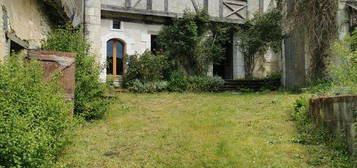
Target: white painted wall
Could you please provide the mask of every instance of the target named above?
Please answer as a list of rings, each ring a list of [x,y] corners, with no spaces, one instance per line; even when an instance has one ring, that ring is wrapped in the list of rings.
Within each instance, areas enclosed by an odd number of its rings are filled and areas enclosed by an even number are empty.
[[[162,25],[146,24],[142,23],[126,22],[121,22],[121,30],[112,29],[113,19],[102,19],[101,24],[101,50],[100,63],[105,66],[107,53],[106,45],[108,40],[115,39],[119,39],[125,42],[126,46],[125,51],[128,56],[136,54],[142,54],[147,50],[151,50],[151,35],[157,35],[161,29]],[[101,75],[104,79],[106,75],[106,70],[105,69]]]

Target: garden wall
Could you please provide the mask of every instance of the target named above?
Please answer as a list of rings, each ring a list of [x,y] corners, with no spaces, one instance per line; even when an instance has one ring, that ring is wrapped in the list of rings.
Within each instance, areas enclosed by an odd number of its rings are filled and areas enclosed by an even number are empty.
[[[324,97],[311,98],[310,103],[310,113],[314,120],[317,125],[325,127],[335,135],[342,136],[348,145],[349,151],[357,155],[357,95],[345,95],[347,96]]]

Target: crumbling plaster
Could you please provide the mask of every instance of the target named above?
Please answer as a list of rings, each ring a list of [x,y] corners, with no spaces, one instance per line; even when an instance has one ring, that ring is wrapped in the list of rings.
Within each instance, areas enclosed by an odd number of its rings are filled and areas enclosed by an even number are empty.
[[[3,59],[10,52],[8,43],[6,39],[6,33],[4,29],[4,23],[5,15],[4,11],[6,11],[8,17],[9,27],[9,31],[15,34],[20,39],[28,42],[30,49],[35,49],[41,47],[41,41],[46,38],[51,29],[47,19],[41,11],[41,2],[37,0],[0,0],[0,4],[2,8],[0,11],[0,22],[1,26],[0,33],[0,59]]]

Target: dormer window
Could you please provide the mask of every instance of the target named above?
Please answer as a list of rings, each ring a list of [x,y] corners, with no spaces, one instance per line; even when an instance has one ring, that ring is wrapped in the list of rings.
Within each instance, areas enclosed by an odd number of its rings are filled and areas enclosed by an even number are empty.
[[[117,30],[121,29],[121,21],[117,19],[114,19],[113,22],[113,29]]]

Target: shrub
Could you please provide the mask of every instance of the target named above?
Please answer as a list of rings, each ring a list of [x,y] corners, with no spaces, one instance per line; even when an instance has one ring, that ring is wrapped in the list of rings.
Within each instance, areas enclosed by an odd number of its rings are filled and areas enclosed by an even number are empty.
[[[101,70],[100,66],[97,63],[95,57],[89,54],[89,48],[90,46],[84,38],[82,34],[79,30],[71,28],[72,27],[68,26],[67,27],[54,30],[49,36],[47,40],[43,44],[42,48],[46,50],[50,50],[76,53],[76,80],[75,103],[75,114],[82,116],[86,119],[99,119],[103,117],[108,108],[108,101],[102,98],[106,92],[106,88],[105,83],[101,83],[99,77]]]
[[[66,131],[69,127],[71,122],[70,117],[71,105],[64,101],[65,97],[63,91],[58,88],[55,81],[44,82],[42,68],[39,63],[34,61],[28,62],[17,56],[13,56],[0,65],[0,157],[0,167],[26,167],[30,168],[49,167],[54,163],[57,156],[66,143],[67,139]]]
[[[308,109],[308,104],[309,106],[308,99],[308,98],[301,96],[300,98],[295,101],[294,106],[294,113],[291,114],[291,118],[295,121],[298,121],[309,122],[307,121],[309,117],[308,117],[306,112]]]
[[[264,89],[275,90],[279,89],[280,86],[281,74],[280,72],[275,72],[270,74],[263,80],[265,80],[264,87]]]
[[[173,23],[163,28],[158,37],[159,44],[163,49],[169,60],[172,61],[188,75],[202,75],[206,73],[208,68],[208,65],[213,62],[218,62],[224,58],[225,53],[225,49],[224,45],[229,41],[229,29],[227,25],[220,26],[217,24],[211,24],[209,20],[209,16],[206,10],[201,10],[194,13],[187,11],[184,12],[183,17],[175,19]]]
[[[336,42],[333,48],[333,53],[334,57],[331,59],[331,63],[328,67],[329,74],[332,79],[332,83],[331,94],[350,94],[357,93],[357,51],[352,49],[346,46],[356,46],[355,41],[349,39],[355,39],[357,36],[357,29],[351,37],[347,38],[344,42]]]
[[[128,89],[133,92],[140,93],[148,93],[161,92],[166,90],[168,86],[168,82],[164,81],[152,82],[143,82],[137,79],[130,82],[129,85]]]
[[[198,92],[215,92],[222,91],[224,86],[225,81],[219,77],[215,77],[199,76],[193,76],[188,78],[188,89],[189,91]]]
[[[187,90],[188,86],[188,80],[184,73],[181,71],[175,71],[171,74],[170,78],[168,88],[169,91],[174,92],[182,92]]]
[[[130,56],[128,64],[128,68],[126,73],[124,77],[124,86],[128,87],[127,86],[128,82],[132,81],[133,80],[138,79],[142,81],[149,82],[160,81],[164,79],[166,71],[169,67],[169,64],[167,60],[166,56],[160,53],[156,55],[155,55],[148,51],[147,51],[140,55],[136,55]]]
[[[281,42],[284,37],[281,24],[282,19],[282,15],[279,9],[276,8],[263,13],[258,13],[251,19],[246,20],[246,22],[239,28],[237,32],[239,37],[239,46],[242,53],[244,57],[245,69],[245,74],[247,78],[252,78],[254,69],[260,57],[264,56],[264,54],[257,54],[260,53],[265,53],[271,47],[275,52],[279,52],[281,49]]]

